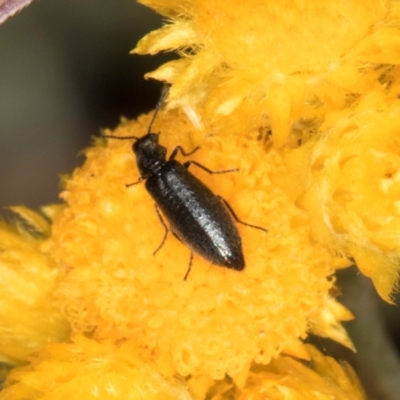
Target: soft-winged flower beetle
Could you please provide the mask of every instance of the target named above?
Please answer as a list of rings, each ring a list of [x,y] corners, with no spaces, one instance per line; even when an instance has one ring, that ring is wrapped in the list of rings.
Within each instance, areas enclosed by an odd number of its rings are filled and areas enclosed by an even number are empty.
[[[191,250],[189,265],[184,280],[188,277],[191,267],[194,252],[213,264],[240,271],[245,268],[245,264],[240,235],[234,221],[243,225],[267,232],[267,229],[246,223],[238,219],[231,207],[223,198],[215,194],[188,170],[189,166],[193,164],[211,174],[238,171],[238,169],[219,171],[212,171],[195,161],[191,160],[182,164],[175,160],[177,153],[188,156],[199,150],[199,146],[187,154],[180,146],[176,146],[167,161],[167,149],[159,144],[159,133],[151,133],[152,125],[165,96],[165,91],[159,101],[149,126],[147,134],[141,137],[104,135],[103,137],[122,140],[135,139],[132,149],[135,155],[140,175],[139,181],[126,186],[130,186],[144,180],[146,189],[154,199],[156,212],[165,230],[164,236],[161,243],[154,251],[153,256],[161,249],[170,231]],[[169,229],[164,221],[164,218],[169,222]]]

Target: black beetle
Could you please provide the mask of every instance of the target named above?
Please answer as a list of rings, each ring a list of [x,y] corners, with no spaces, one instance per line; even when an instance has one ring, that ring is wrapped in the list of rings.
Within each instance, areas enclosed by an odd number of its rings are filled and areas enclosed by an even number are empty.
[[[151,127],[162,101],[164,95],[158,103],[147,134],[139,138],[132,136],[121,137],[109,135],[104,135],[103,137],[123,140],[134,139],[133,150],[135,154],[140,175],[140,181],[145,180],[145,187],[155,201],[157,214],[165,230],[163,240],[153,254],[157,253],[165,242],[169,230],[193,251],[212,263],[221,266],[240,271],[244,269],[245,264],[240,236],[233,218],[239,223],[268,232],[264,228],[248,224],[239,220],[227,202],[222,198],[214,193],[197,178],[188,171],[189,165],[194,164],[211,174],[236,171],[238,170],[212,171],[194,161],[188,161],[182,164],[174,160],[179,150],[185,157],[192,154],[200,148],[196,147],[191,153],[185,153],[181,146],[175,147],[168,160],[166,159],[167,149],[159,144],[159,134],[151,133]],[[188,276],[192,262],[192,253],[191,251],[189,266],[184,279]],[[170,230],[166,225],[160,213],[158,207],[169,223]]]

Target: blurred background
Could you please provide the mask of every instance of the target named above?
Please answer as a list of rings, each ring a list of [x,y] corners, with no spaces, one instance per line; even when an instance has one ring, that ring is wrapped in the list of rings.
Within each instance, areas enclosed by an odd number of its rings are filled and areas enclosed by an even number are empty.
[[[11,205],[23,205],[33,208],[58,201],[59,175],[71,173],[73,169],[83,163],[84,157],[78,153],[90,145],[92,136],[99,135],[102,128],[116,128],[121,116],[132,118],[155,107],[162,85],[154,81],[145,81],[142,76],[170,59],[172,55],[146,56],[128,55],[138,40],[150,31],[161,26],[161,17],[132,0],[70,0],[61,2],[50,0],[34,0],[32,4],[0,26],[0,217],[9,221],[11,217],[4,208]],[[339,286],[342,291],[342,301],[358,316],[354,322],[346,323],[358,350],[356,355],[319,338],[314,341],[329,354],[349,359],[361,376],[371,399],[384,400],[400,399],[400,365],[398,354],[400,347],[400,316],[398,307],[387,305],[380,300],[370,282],[353,268],[339,273]]]
[[[144,80],[143,74],[155,69],[170,56],[163,55],[154,57],[129,55],[138,40],[151,30],[161,26],[161,18],[150,10],[132,0],[70,0],[62,2],[47,0],[36,0],[18,14],[10,18],[0,26],[0,215],[6,215],[5,206],[22,204],[34,208],[58,201],[59,185],[59,174],[69,173],[85,159],[78,153],[90,144],[91,136],[98,135],[101,129],[116,127],[121,116],[132,118],[153,108],[159,96],[161,86],[158,82]]]

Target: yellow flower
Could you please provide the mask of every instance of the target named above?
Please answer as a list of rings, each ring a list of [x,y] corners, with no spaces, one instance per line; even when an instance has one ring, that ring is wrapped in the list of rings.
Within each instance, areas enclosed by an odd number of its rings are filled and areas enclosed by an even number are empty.
[[[334,252],[354,259],[365,274],[371,277],[380,295],[388,302],[397,282],[400,266],[396,230],[398,218],[396,198],[396,128],[397,99],[400,79],[397,56],[400,50],[400,7],[397,1],[317,1],[234,1],[229,4],[207,0],[174,2],[172,7],[169,0],[142,0],[168,18],[169,23],[141,40],[134,51],[139,54],[155,53],[164,50],[177,50],[182,57],[164,65],[147,76],[170,82],[172,86],[168,101],[168,108],[180,107],[197,114],[211,132],[225,135],[258,132],[255,126],[270,130],[273,144],[277,148],[281,147],[287,164],[283,174],[274,174],[273,183],[285,188],[287,194],[309,213],[315,239]],[[377,145],[378,155],[370,149],[368,154],[374,156],[374,163],[367,159],[366,153],[360,158],[360,139],[364,149],[370,144]],[[380,134],[384,135],[387,148],[378,150]],[[371,168],[385,158],[386,170]],[[368,184],[373,178],[376,191]],[[337,163],[346,163],[346,171]],[[386,112],[381,108],[382,101],[386,106]],[[387,116],[389,121],[378,123]],[[358,127],[353,129],[353,121]]]
[[[31,358],[31,365],[15,369],[6,383],[6,387],[0,394],[0,400],[69,399],[99,399],[103,400],[112,399],[134,400],[138,399],[159,400],[191,399],[185,385],[177,379],[166,379],[150,364],[141,359],[137,355],[137,350],[131,342],[117,346],[109,342],[97,342],[86,338],[82,336],[74,337],[73,343],[65,344],[50,343],[39,353]]]
[[[337,362],[303,343],[310,333],[332,339],[352,348],[352,344],[340,322],[353,317],[335,298],[334,272],[355,260],[364,274],[371,276],[381,296],[388,300],[398,277],[399,186],[399,68],[395,66],[400,44],[400,7],[397,1],[264,1],[254,0],[233,2],[145,0],[168,19],[169,24],[145,37],[136,48],[138,54],[177,49],[182,57],[163,66],[149,76],[172,83],[165,109],[159,113],[152,131],[160,133],[160,143],[170,151],[178,144],[189,152],[199,145],[201,149],[189,157],[214,171],[239,168],[238,172],[211,175],[193,165],[190,170],[214,192],[227,200],[241,220],[268,229],[268,233],[238,224],[247,267],[241,272],[216,266],[195,255],[190,275],[184,280],[191,252],[171,233],[157,255],[153,255],[165,233],[154,208],[154,202],[140,181],[131,140],[98,139],[86,153],[87,161],[66,182],[62,197],[67,205],[55,216],[50,239],[40,243],[40,253],[51,266],[59,266],[51,281],[59,310],[63,310],[74,331],[71,343],[39,344],[29,366],[12,371],[0,399],[91,397],[213,399],[361,399],[365,397],[351,368]],[[152,114],[124,122],[108,135],[140,137],[146,133]],[[25,209],[18,210],[42,232],[51,232],[49,227]],[[21,362],[28,354],[22,345]],[[51,341],[61,340],[55,334]]]
[[[233,377],[243,374],[253,361],[266,364],[283,351],[296,355],[300,341],[311,329],[352,346],[338,322],[351,316],[345,309],[338,310],[329,292],[333,284],[331,279],[337,260],[326,250],[310,242],[307,216],[296,208],[282,190],[272,186],[268,172],[282,167],[281,157],[273,150],[265,151],[253,132],[226,140],[220,136],[206,135],[201,140],[182,114],[172,112],[159,117],[154,129],[161,132],[160,142],[169,149],[179,142],[188,151],[201,144],[201,149],[190,158],[205,163],[212,170],[240,167],[240,172],[221,175],[210,175],[193,167],[193,172],[213,190],[227,200],[241,219],[270,229],[268,233],[239,225],[247,265],[243,273],[215,266],[196,256],[188,280],[184,280],[189,260],[189,249],[171,235],[158,253],[152,256],[163,238],[163,228],[156,214],[153,201],[142,184],[125,187],[139,178],[130,141],[108,140],[107,144],[101,141],[87,152],[87,163],[75,172],[62,196],[69,206],[56,218],[53,228],[54,254],[58,262],[69,266],[60,287],[63,305],[75,329],[84,332],[95,331],[95,337],[116,340],[135,338],[145,358],[152,356],[154,362],[171,375],[177,372],[181,375],[204,375],[220,380],[227,374]],[[141,136],[147,129],[150,115],[135,122],[124,122],[112,135]]]
[[[13,207],[12,209],[23,217],[36,229],[36,233],[32,233],[22,227],[12,226],[0,222],[0,274],[1,278],[0,291],[1,304],[0,311],[0,358],[2,362],[13,364],[23,363],[31,352],[39,350],[49,341],[59,341],[67,339],[69,332],[69,326],[58,307],[58,303],[54,299],[53,292],[57,282],[58,272],[54,263],[49,254],[47,241],[40,237],[49,232],[50,225],[39,215],[23,207]],[[52,213],[55,209],[47,208],[48,214]]]
[[[5,388],[0,394],[0,400],[69,399],[125,399],[167,400],[172,399],[190,400],[201,399],[220,400],[224,399],[241,400],[252,399],[256,400],[273,399],[290,400],[294,399],[315,400],[347,399],[362,400],[366,398],[352,369],[345,363],[340,364],[331,358],[324,356],[311,346],[305,348],[308,359],[302,362],[292,357],[282,356],[267,366],[253,365],[247,379],[239,386],[228,378],[215,382],[192,378],[164,377],[152,363],[141,358],[134,343],[130,341],[119,344],[93,341],[78,335],[71,344],[49,344],[43,351],[31,358],[32,365],[16,369],[6,383]]]
[[[346,107],[354,95],[359,95],[377,88],[384,88],[388,77],[386,68],[376,68],[380,63],[397,65],[397,56],[400,44],[400,31],[396,26],[399,16],[399,7],[396,1],[376,0],[338,2],[333,0],[323,2],[290,0],[282,1],[234,0],[227,3],[210,0],[194,1],[140,0],[145,4],[155,9],[170,20],[168,24],[141,40],[134,51],[139,54],[152,54],[162,51],[176,50],[182,55],[182,59],[169,62],[146,76],[173,83],[169,99],[169,107],[192,107],[202,114],[205,120],[212,125],[214,131],[239,133],[260,125],[270,122],[275,145],[282,145],[288,137],[292,123],[302,119],[320,118],[328,110],[340,110]]]
[[[365,275],[371,277],[381,297],[390,302],[390,294],[397,285],[400,254],[399,250],[400,212],[399,204],[400,192],[400,160],[398,155],[400,147],[400,125],[399,121],[400,103],[398,99],[386,98],[382,93],[372,93],[361,100],[356,107],[337,113],[328,113],[319,137],[298,149],[287,151],[285,159],[287,167],[286,171],[275,177],[274,182],[284,187],[311,216],[313,233],[315,239],[338,251],[352,256],[360,269]],[[293,187],[290,182],[295,176],[300,185]]]

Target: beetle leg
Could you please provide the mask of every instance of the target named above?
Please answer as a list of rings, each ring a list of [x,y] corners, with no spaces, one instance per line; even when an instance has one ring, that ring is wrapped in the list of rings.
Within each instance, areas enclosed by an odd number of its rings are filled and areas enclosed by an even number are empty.
[[[146,179],[144,179],[141,177],[139,177],[138,181],[137,181],[133,183],[127,184],[125,185],[127,188],[137,184],[140,183],[145,180]]]
[[[191,270],[192,263],[193,257],[193,252],[191,251],[190,253],[189,266],[187,271],[184,277],[185,282]]]
[[[157,252],[161,249],[165,242],[168,234],[169,230],[162,217],[161,214],[158,209],[157,205],[155,203],[155,207],[156,213],[160,221],[164,228],[165,229],[163,238],[160,244],[153,253],[153,256],[155,256]]]
[[[191,152],[186,153],[181,146],[177,145],[173,150],[169,158],[169,160],[174,160],[179,150],[184,157],[189,156],[193,154],[201,148],[198,146],[194,148]]]
[[[183,164],[184,167],[188,169],[191,164],[193,164],[210,174],[221,174],[226,173],[237,172],[240,170],[237,168],[229,169],[225,170],[213,171],[209,169],[196,161],[190,160]]]
[[[236,222],[244,225],[250,227],[261,230],[265,232],[268,232],[268,229],[254,225],[250,224],[240,220],[237,216],[232,208],[229,204],[223,197],[219,196],[218,196],[220,199],[225,205],[232,215]]]
[[[193,257],[193,253],[194,252],[190,251],[190,255],[189,264],[187,271],[184,277],[185,282],[186,281],[189,274],[191,270]],[[172,231],[171,231],[176,238],[182,243],[181,239]]]

